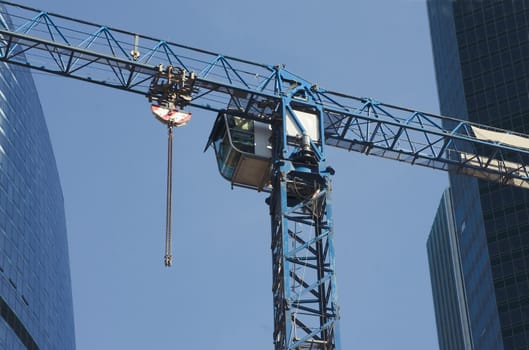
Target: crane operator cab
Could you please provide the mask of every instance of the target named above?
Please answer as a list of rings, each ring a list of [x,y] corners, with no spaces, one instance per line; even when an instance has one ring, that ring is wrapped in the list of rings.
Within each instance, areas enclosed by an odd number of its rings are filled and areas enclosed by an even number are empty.
[[[232,186],[239,186],[260,191],[267,191],[271,190],[270,175],[272,160],[272,147],[270,141],[272,132],[269,124],[237,116],[236,112],[226,111],[219,113],[212,130],[206,148],[213,145],[219,171],[224,178],[231,182]]]

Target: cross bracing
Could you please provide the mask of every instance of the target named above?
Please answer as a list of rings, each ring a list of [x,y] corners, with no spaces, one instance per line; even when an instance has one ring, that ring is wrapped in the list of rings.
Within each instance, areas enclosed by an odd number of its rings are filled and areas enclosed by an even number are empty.
[[[331,177],[334,172],[325,159],[325,146],[331,146],[362,153],[523,187],[529,187],[529,136],[456,119],[385,104],[372,99],[355,97],[323,88],[288,71],[283,66],[257,63],[142,35],[42,11],[0,0],[0,61],[147,96],[155,100],[162,98],[163,90],[152,89],[162,67],[172,67],[174,72],[192,78],[188,105],[205,110],[230,113],[238,117],[270,124],[272,156],[270,174],[271,193],[269,200],[272,229],[272,240],[274,313],[274,342],[276,350],[311,349],[329,350],[340,349],[339,320],[334,262],[333,227],[331,204]],[[314,122],[310,130],[304,122],[312,118]]]
[[[146,95],[158,65],[171,65],[198,74],[191,106],[218,111],[234,106],[253,118],[269,121],[279,109],[281,96],[289,93],[293,86],[308,86],[313,98],[307,107],[321,106],[324,112],[326,143],[332,146],[443,170],[454,171],[486,179],[523,186],[528,178],[529,151],[491,140],[478,139],[472,132],[474,123],[393,106],[324,89],[286,71],[283,67],[252,62],[121,30],[95,24],[2,1],[5,9],[0,12],[3,16],[0,22],[0,59],[7,62],[110,87]],[[477,126],[506,134],[510,132],[483,126]],[[141,53],[137,59],[130,53],[134,51]],[[300,96],[297,104],[307,105]],[[5,19],[10,13],[11,23]]]

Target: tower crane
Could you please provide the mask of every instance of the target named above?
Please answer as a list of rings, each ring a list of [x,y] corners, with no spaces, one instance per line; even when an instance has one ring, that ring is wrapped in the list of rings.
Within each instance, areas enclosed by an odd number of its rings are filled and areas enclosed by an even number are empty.
[[[216,118],[206,146],[214,149],[219,171],[232,185],[267,193],[271,219],[272,283],[274,319],[273,343],[276,350],[311,349],[331,350],[340,349],[339,314],[336,286],[333,219],[331,198],[333,169],[326,155],[326,147],[334,147],[521,187],[529,187],[529,136],[457,119],[413,110],[326,89],[290,72],[280,65],[261,64],[60,15],[1,0],[5,10],[0,13],[0,60],[45,72],[146,96],[156,117],[169,127],[168,154],[171,161],[172,128],[187,123],[191,115],[185,109],[191,107],[216,113]],[[171,164],[168,164],[167,241],[165,263],[171,265]]]

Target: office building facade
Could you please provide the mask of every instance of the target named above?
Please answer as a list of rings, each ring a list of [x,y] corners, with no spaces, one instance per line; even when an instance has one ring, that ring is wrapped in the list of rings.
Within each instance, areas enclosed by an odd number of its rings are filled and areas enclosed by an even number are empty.
[[[459,247],[454,215],[452,197],[450,187],[443,194],[427,242],[427,248],[436,321],[440,349],[463,350],[472,350],[472,344],[466,307],[466,299],[464,291],[463,278],[460,261]]]
[[[56,164],[42,110],[31,74],[28,69],[0,63],[0,349],[18,350],[75,349],[73,312],[65,218],[63,200]]]
[[[529,131],[529,2],[523,1],[472,0],[428,0],[428,12],[441,113],[480,123],[525,133]],[[453,201],[454,225],[463,283],[461,287],[465,297],[468,328],[473,349],[529,349],[529,191],[450,174],[450,183]],[[449,312],[446,308],[435,312],[445,315]]]

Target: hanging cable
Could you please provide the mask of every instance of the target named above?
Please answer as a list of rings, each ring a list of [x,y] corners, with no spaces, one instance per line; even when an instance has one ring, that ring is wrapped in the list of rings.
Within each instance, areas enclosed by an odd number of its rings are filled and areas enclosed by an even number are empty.
[[[167,173],[167,195],[166,218],[166,233],[164,262],[167,267],[172,265],[171,245],[172,235],[172,162],[173,127],[180,127],[186,125],[191,118],[191,113],[180,109],[190,103],[192,99],[193,88],[196,76],[194,72],[188,72],[184,69],[176,68],[171,65],[165,68],[161,65],[158,65],[158,72],[153,78],[150,84],[149,92],[147,96],[150,102],[154,102],[151,106],[151,110],[156,118],[161,122],[167,125],[168,129],[168,150]]]
[[[172,265],[171,245],[172,235],[172,169],[172,161],[173,127],[172,123],[168,123],[168,136],[167,169],[167,192],[166,215],[166,227],[165,250],[164,262],[167,267]]]

